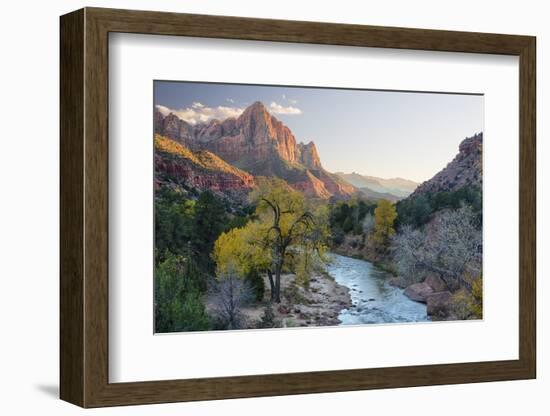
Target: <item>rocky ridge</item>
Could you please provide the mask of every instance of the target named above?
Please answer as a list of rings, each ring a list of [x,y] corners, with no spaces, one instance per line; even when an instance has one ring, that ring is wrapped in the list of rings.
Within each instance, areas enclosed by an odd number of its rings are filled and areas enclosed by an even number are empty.
[[[163,136],[155,135],[155,188],[159,189],[162,185],[177,186],[190,186],[200,190],[210,190],[217,193],[228,194],[238,197],[244,198],[249,191],[255,186],[254,176],[230,165],[214,154],[208,151],[192,151],[180,143]]]
[[[459,146],[459,152],[451,162],[442,170],[429,180],[422,183],[410,196],[412,198],[425,193],[444,192],[450,192],[455,191],[467,185],[482,186],[482,149],[483,133],[479,133],[471,137],[464,139]]]

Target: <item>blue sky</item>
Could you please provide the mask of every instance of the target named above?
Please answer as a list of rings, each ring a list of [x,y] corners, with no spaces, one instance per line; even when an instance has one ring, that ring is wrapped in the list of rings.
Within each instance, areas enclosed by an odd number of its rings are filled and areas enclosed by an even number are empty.
[[[221,119],[231,116],[237,116],[249,105],[256,101],[261,101],[273,115],[286,124],[293,132],[298,142],[314,141],[317,146],[323,166],[330,171],[354,172],[386,178],[401,177],[421,182],[430,178],[449,163],[458,151],[458,145],[463,139],[483,130],[483,96],[471,95],[362,90],[328,89],[313,88],[154,81],[154,102],[165,112],[174,112],[187,121],[195,123],[215,118]]]

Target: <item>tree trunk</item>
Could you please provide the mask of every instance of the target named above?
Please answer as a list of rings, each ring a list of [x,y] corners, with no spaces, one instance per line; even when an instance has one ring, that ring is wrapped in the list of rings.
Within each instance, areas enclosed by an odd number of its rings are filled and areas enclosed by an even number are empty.
[[[269,269],[267,269],[267,272],[270,286],[271,294],[271,298],[270,296],[271,301],[275,301],[275,295],[276,289],[273,277],[272,271]]]
[[[276,293],[275,299],[274,299],[276,303],[280,303],[281,301],[280,295],[281,279],[282,266],[282,261],[277,264],[276,268],[275,283],[275,295]]]

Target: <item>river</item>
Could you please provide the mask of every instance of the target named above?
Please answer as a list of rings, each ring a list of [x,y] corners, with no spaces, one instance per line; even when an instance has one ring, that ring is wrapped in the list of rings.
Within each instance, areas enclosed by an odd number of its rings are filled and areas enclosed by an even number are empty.
[[[379,269],[371,263],[363,260],[332,254],[333,261],[328,267],[328,272],[340,284],[349,288],[352,301],[352,307],[341,311],[339,317],[342,325],[350,325],[399,322],[416,322],[429,320],[426,310],[426,305],[411,300],[403,294],[403,290],[389,285],[387,281],[390,274]]]

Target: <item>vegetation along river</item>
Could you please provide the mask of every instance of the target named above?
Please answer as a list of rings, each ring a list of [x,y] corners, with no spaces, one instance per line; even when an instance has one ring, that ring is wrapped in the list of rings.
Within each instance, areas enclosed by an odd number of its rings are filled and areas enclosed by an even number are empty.
[[[401,322],[416,322],[429,320],[426,309],[426,305],[411,300],[403,294],[403,290],[389,285],[387,281],[390,274],[379,269],[368,261],[332,254],[332,261],[328,268],[328,272],[340,284],[349,288],[352,301],[352,305],[349,309],[345,309],[340,312],[339,319],[342,325],[350,325]]]

